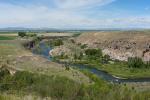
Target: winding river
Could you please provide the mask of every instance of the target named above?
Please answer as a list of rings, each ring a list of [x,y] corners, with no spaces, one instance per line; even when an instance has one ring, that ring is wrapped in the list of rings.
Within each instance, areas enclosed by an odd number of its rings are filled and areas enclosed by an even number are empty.
[[[99,70],[95,68],[89,67],[91,66],[77,64],[73,64],[71,65],[75,68],[79,68],[81,70],[87,70],[92,73],[105,80],[113,83],[124,83],[139,82],[150,82],[150,78],[143,78],[129,79],[123,79],[113,76],[110,74],[104,71]],[[46,43],[42,42],[40,42],[37,50],[37,48],[36,48],[31,51],[35,54],[36,54],[40,55],[47,59],[51,61],[52,59],[53,58],[49,55],[49,51],[53,49],[51,47],[46,45]],[[60,63],[62,62],[58,62],[56,63]]]

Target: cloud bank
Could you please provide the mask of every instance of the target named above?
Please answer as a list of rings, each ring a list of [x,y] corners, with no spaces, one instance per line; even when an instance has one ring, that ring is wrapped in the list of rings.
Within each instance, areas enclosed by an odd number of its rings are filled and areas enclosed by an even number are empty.
[[[104,11],[99,8],[109,5],[117,0],[43,0],[43,2],[38,0],[30,0],[33,2],[25,2],[23,6],[21,3],[20,5],[19,0],[16,0],[16,2],[15,3],[5,2],[0,3],[0,27],[9,27],[13,26],[20,27],[40,27],[61,28],[116,28],[121,27],[119,28],[128,27],[149,27],[150,25],[150,16],[136,16],[120,17],[114,18],[110,16],[111,17],[105,18],[99,16],[103,15],[107,13],[107,12],[113,15],[114,12],[110,11]],[[95,9],[99,9],[98,11]]]

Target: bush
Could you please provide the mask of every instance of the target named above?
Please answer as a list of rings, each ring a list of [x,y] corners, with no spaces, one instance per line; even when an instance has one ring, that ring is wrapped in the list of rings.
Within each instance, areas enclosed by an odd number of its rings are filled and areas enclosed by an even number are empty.
[[[75,41],[74,39],[70,39],[71,43],[73,43],[74,45]]]
[[[147,68],[150,68],[150,61],[147,61],[145,64],[146,69]]]
[[[133,100],[137,100],[139,98],[145,98],[142,100],[147,100],[148,96],[149,98],[150,93],[149,91],[145,92],[132,92],[135,94],[132,94],[131,90],[134,91],[132,87],[132,89],[128,89],[127,87],[122,87],[118,84],[109,84],[91,73],[87,72],[89,71],[84,71],[84,74],[88,76],[91,80],[93,83],[89,85],[85,84],[81,84],[77,82],[70,80],[64,77],[54,76],[47,76],[42,74],[38,74],[27,72],[18,72],[12,76],[6,74],[6,75],[0,82],[0,93],[2,93],[5,91],[10,94],[15,94],[15,93],[20,95],[22,93],[26,95],[32,95],[32,94],[43,97],[51,97],[51,99],[66,100],[100,100],[98,99],[105,100],[115,100],[130,100],[131,97],[135,97],[134,98]],[[3,99],[0,94],[0,99],[4,100]]]
[[[34,33],[31,33],[26,35],[29,37],[36,37],[38,35]]]
[[[0,80],[4,78],[5,76],[10,75],[9,69],[8,71],[7,68],[6,68],[2,66],[2,68],[0,68]]]
[[[18,32],[18,36],[23,37],[25,37],[27,35],[26,32]]]
[[[133,68],[141,68],[145,66],[145,65],[142,59],[137,57],[129,57],[128,60],[128,67]]]
[[[14,75],[13,76],[9,75],[4,76],[2,80],[0,82],[0,92],[2,92],[6,91],[14,93],[16,91],[17,94],[18,92],[18,91],[26,93],[35,93],[43,97],[49,97],[56,98],[60,100],[60,99],[69,100],[71,98],[75,98],[76,95],[74,95],[77,91],[80,86],[79,84],[75,82],[64,77],[53,76],[49,76],[38,74],[28,72],[24,71],[22,72],[18,72]]]
[[[63,45],[63,41],[60,39],[55,39],[57,40],[50,41],[50,45],[53,46],[58,46]]]
[[[86,48],[85,53],[88,57],[93,59],[94,57],[94,59],[102,57],[102,50],[100,49],[87,49]]]
[[[108,55],[104,55],[102,59],[102,63],[108,63],[110,59],[110,56]]]
[[[82,46],[81,44],[81,49],[83,49],[87,48],[87,44],[83,44]]]

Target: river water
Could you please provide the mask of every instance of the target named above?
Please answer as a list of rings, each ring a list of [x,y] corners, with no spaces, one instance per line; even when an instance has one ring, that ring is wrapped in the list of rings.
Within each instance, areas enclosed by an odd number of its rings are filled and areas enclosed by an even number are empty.
[[[105,80],[113,83],[124,83],[139,82],[150,82],[150,78],[143,78],[129,79],[124,79],[118,78],[114,76],[113,76],[110,74],[104,71],[99,70],[95,68],[93,68],[90,66],[78,64],[73,64],[71,65],[75,68],[79,68],[81,70],[87,70],[92,73]],[[51,61],[52,59],[53,58],[49,55],[49,51],[53,49],[51,47],[46,45],[46,43],[42,42],[40,42],[38,48],[33,49],[32,53],[40,55],[47,59]],[[58,62],[56,63],[60,63],[62,62]]]

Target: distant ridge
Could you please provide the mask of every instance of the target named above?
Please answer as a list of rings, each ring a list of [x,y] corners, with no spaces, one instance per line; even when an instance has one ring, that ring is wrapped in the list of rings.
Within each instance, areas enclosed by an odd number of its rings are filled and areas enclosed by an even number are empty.
[[[70,29],[64,28],[64,29],[50,28],[32,28],[18,27],[7,27],[5,28],[0,28],[0,32],[17,32],[21,31],[32,32],[77,32],[92,31],[119,31],[126,30],[124,31],[131,30],[147,30],[149,29],[139,28],[107,28],[93,29],[82,28],[78,29],[80,28],[76,28],[72,29],[74,28]]]

